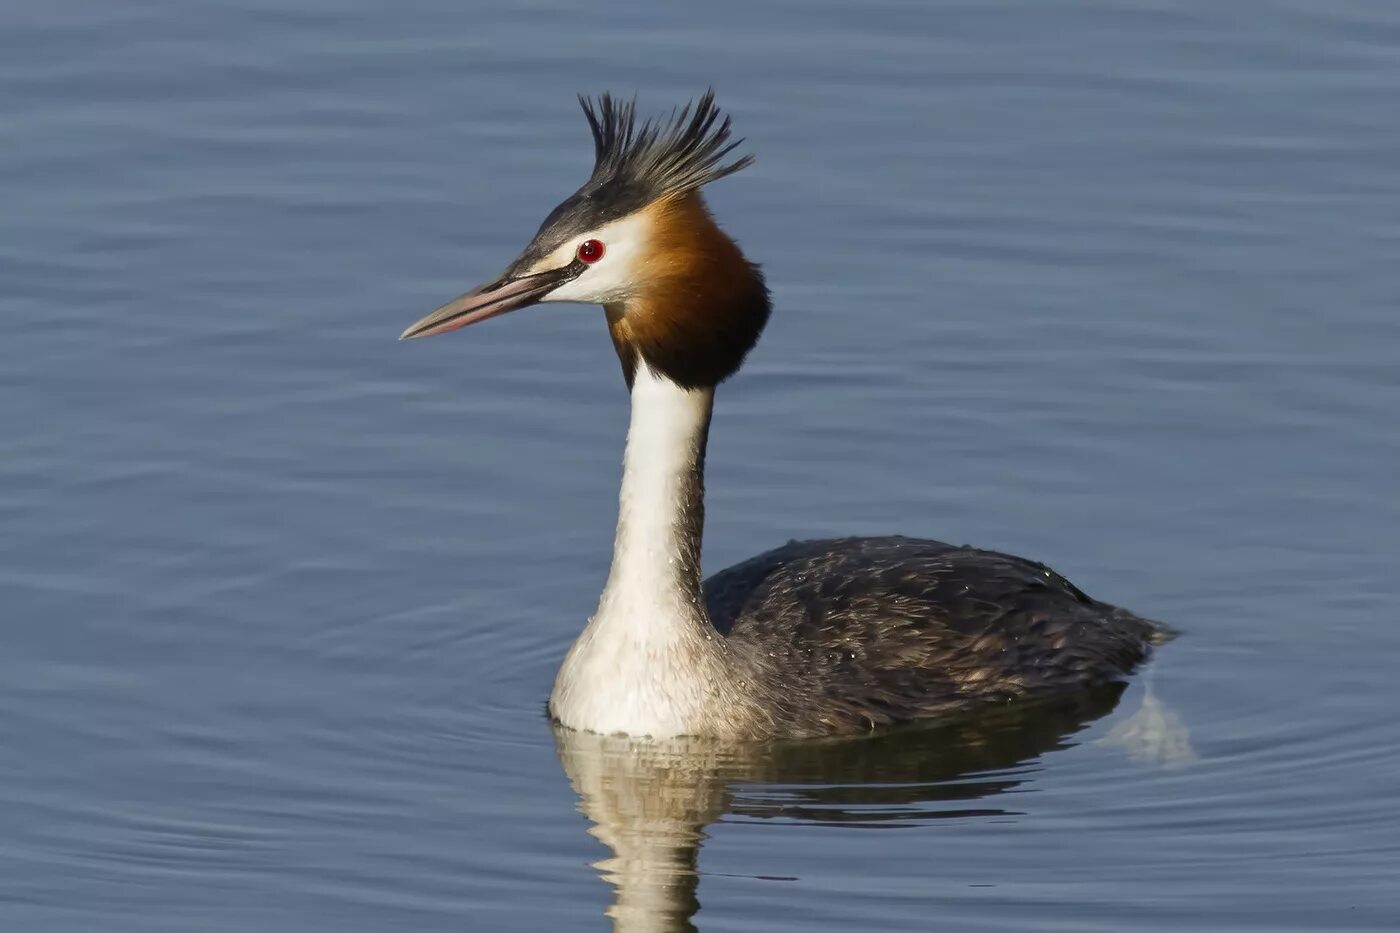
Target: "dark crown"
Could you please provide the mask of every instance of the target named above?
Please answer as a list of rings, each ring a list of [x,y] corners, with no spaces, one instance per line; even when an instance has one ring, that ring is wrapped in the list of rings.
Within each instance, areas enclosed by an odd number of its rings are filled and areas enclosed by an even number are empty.
[[[635,100],[619,102],[606,92],[595,100],[579,96],[595,141],[595,167],[587,183],[548,214],[534,238],[507,273],[519,274],[567,240],[596,226],[628,215],[661,198],[688,192],[742,169],[753,161],[752,156],[744,155],[727,164],[720,164],[743,140],[730,141],[730,119],[715,106],[713,91],[708,91],[697,101],[673,112],[669,119],[637,121]]]
[[[699,100],[673,112],[669,119],[636,121],[636,101],[617,101],[608,93],[601,94],[596,102],[580,95],[580,101],[591,128],[595,144],[595,168],[583,190],[597,192],[627,192],[631,200],[647,203],[663,197],[693,190],[742,169],[753,161],[752,155],[744,155],[727,164],[721,164],[726,156],[742,143],[741,139],[730,142],[730,117],[721,114],[710,89]]]

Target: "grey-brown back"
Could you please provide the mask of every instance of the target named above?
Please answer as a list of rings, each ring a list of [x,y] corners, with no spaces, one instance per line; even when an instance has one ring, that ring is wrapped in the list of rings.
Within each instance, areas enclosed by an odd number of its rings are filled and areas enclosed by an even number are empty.
[[[703,584],[711,623],[724,635],[779,732],[791,735],[841,734],[1027,698],[1075,690],[1123,678],[1144,659],[1151,645],[1165,639],[1168,630],[1129,612],[1095,600],[1043,564],[1004,554],[930,540],[894,536],[794,541],[718,573]]]

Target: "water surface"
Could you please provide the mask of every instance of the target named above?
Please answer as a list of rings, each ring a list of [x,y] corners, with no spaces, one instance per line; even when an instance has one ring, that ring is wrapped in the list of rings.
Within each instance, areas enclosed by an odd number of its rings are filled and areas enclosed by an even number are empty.
[[[521,4],[19,0],[0,12],[0,607],[0,927],[36,931],[585,930],[631,928],[772,931],[1382,930],[1400,927],[1400,574],[1400,128],[1400,14],[1390,2],[833,3]],[[434,340],[396,345],[397,332],[440,301],[496,273],[588,170],[592,151],[573,94],[612,88],[663,110],[713,84],[760,161],[711,190],[713,209],[767,273],[778,311],[748,368],[721,391],[710,454],[707,568],[715,570],[792,537],[900,531],[999,548],[1046,560],[1091,592],[1185,631],[1123,694],[865,742],[735,751],[554,736],[542,708],[556,664],[592,608],[608,563],[626,400],[596,308],[552,306]]]

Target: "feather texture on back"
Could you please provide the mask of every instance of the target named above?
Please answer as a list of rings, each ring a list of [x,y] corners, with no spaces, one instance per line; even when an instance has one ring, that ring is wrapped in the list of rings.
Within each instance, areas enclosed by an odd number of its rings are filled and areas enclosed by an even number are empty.
[[[895,536],[791,542],[716,574],[703,587],[710,619],[737,656],[754,661],[753,682],[772,686],[759,701],[780,723],[783,734],[839,734],[1121,680],[1145,657],[1150,644],[1166,637],[1166,629],[1126,611],[1090,598],[1063,577],[1041,564],[1004,554],[929,540]]]

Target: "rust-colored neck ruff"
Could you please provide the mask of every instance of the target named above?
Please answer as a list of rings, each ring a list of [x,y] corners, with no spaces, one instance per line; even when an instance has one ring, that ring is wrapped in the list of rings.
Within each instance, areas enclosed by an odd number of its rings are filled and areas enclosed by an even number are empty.
[[[641,360],[682,388],[713,386],[735,373],[759,338],[770,312],[768,293],[758,267],[746,260],[736,243],[717,226],[697,192],[658,201],[646,208],[651,230],[644,269],[634,293],[625,301],[606,306],[610,333],[630,387]]]

